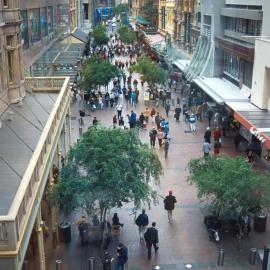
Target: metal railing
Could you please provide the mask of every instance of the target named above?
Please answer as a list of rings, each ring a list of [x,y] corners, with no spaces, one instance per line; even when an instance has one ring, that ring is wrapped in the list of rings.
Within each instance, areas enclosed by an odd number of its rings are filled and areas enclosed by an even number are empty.
[[[31,216],[33,208],[36,207],[35,203],[37,199],[42,197],[42,190],[39,188],[45,184],[40,182],[48,180],[41,178],[47,165],[47,160],[50,158],[52,146],[60,124],[60,120],[66,115],[67,107],[69,108],[70,100],[69,77],[25,77],[25,87],[28,91],[30,89],[34,91],[58,91],[59,93],[45,126],[40,137],[34,152],[27,167],[8,213],[6,216],[0,216],[0,254],[4,251],[15,251],[19,250],[18,243],[21,244],[25,230],[30,219],[35,217]]]

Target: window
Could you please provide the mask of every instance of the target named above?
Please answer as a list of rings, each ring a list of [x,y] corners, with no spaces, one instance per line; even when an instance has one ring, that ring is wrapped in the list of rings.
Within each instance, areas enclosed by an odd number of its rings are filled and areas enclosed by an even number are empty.
[[[234,78],[238,80],[239,79],[240,71],[240,67],[239,58],[226,52],[224,52],[224,59],[223,72],[225,72]]]
[[[6,37],[6,45],[8,46],[12,46],[13,44],[13,36],[11,35],[7,36]]]
[[[9,79],[9,83],[12,83],[14,79],[13,68],[13,51],[7,51],[8,65],[8,71]]]
[[[8,8],[8,0],[3,0],[3,2],[4,8]]]

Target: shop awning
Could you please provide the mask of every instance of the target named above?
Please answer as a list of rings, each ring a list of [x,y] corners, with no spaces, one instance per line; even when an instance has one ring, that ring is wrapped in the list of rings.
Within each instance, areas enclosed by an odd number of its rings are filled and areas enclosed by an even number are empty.
[[[196,84],[218,103],[221,104],[229,102],[249,102],[249,100],[246,96],[242,95],[240,89],[236,86],[227,80],[226,79],[216,78],[208,78],[200,77],[193,80]]]
[[[149,25],[150,23],[150,21],[149,21],[143,17],[139,16],[136,18],[136,21],[140,24],[145,25]]]
[[[270,113],[266,111],[257,109],[259,110],[257,111],[234,111],[234,118],[240,122],[243,126],[251,132],[251,134],[258,138],[264,146],[270,149]]]
[[[71,33],[72,36],[84,43],[88,42],[87,41],[87,37],[88,38],[87,34],[82,31],[78,29],[75,30],[75,31]]]
[[[156,34],[152,35],[146,35],[145,37],[145,41],[149,44],[147,45],[152,46],[163,43],[164,42],[165,44],[165,38],[160,34]]]
[[[173,62],[174,65],[182,71],[183,71],[189,66],[190,62],[190,60],[177,60]]]

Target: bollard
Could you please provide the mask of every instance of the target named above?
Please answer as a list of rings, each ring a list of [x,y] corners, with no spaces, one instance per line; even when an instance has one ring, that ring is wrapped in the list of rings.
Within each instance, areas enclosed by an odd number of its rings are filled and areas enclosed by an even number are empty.
[[[267,270],[268,268],[268,261],[269,257],[270,247],[269,245],[265,245],[264,250],[263,260],[262,265],[262,270]]]
[[[95,257],[90,257],[88,260],[88,270],[95,270],[96,268],[96,262]]]
[[[252,265],[254,265],[256,261],[257,249],[255,248],[251,248],[249,252],[249,263]]]
[[[223,266],[224,262],[224,249],[219,249],[218,254],[218,258],[217,265],[219,266]]]
[[[56,259],[56,270],[62,270],[62,262],[59,258],[57,261]]]

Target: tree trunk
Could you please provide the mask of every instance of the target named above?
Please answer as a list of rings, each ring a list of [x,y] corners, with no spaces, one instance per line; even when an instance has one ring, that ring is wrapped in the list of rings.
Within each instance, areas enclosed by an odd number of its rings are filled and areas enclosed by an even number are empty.
[[[104,223],[104,227],[102,233],[102,238],[101,249],[104,250],[107,246],[107,242],[108,238],[110,238],[109,232],[107,224],[106,216],[108,208],[105,207],[103,210],[103,217],[102,222]]]

